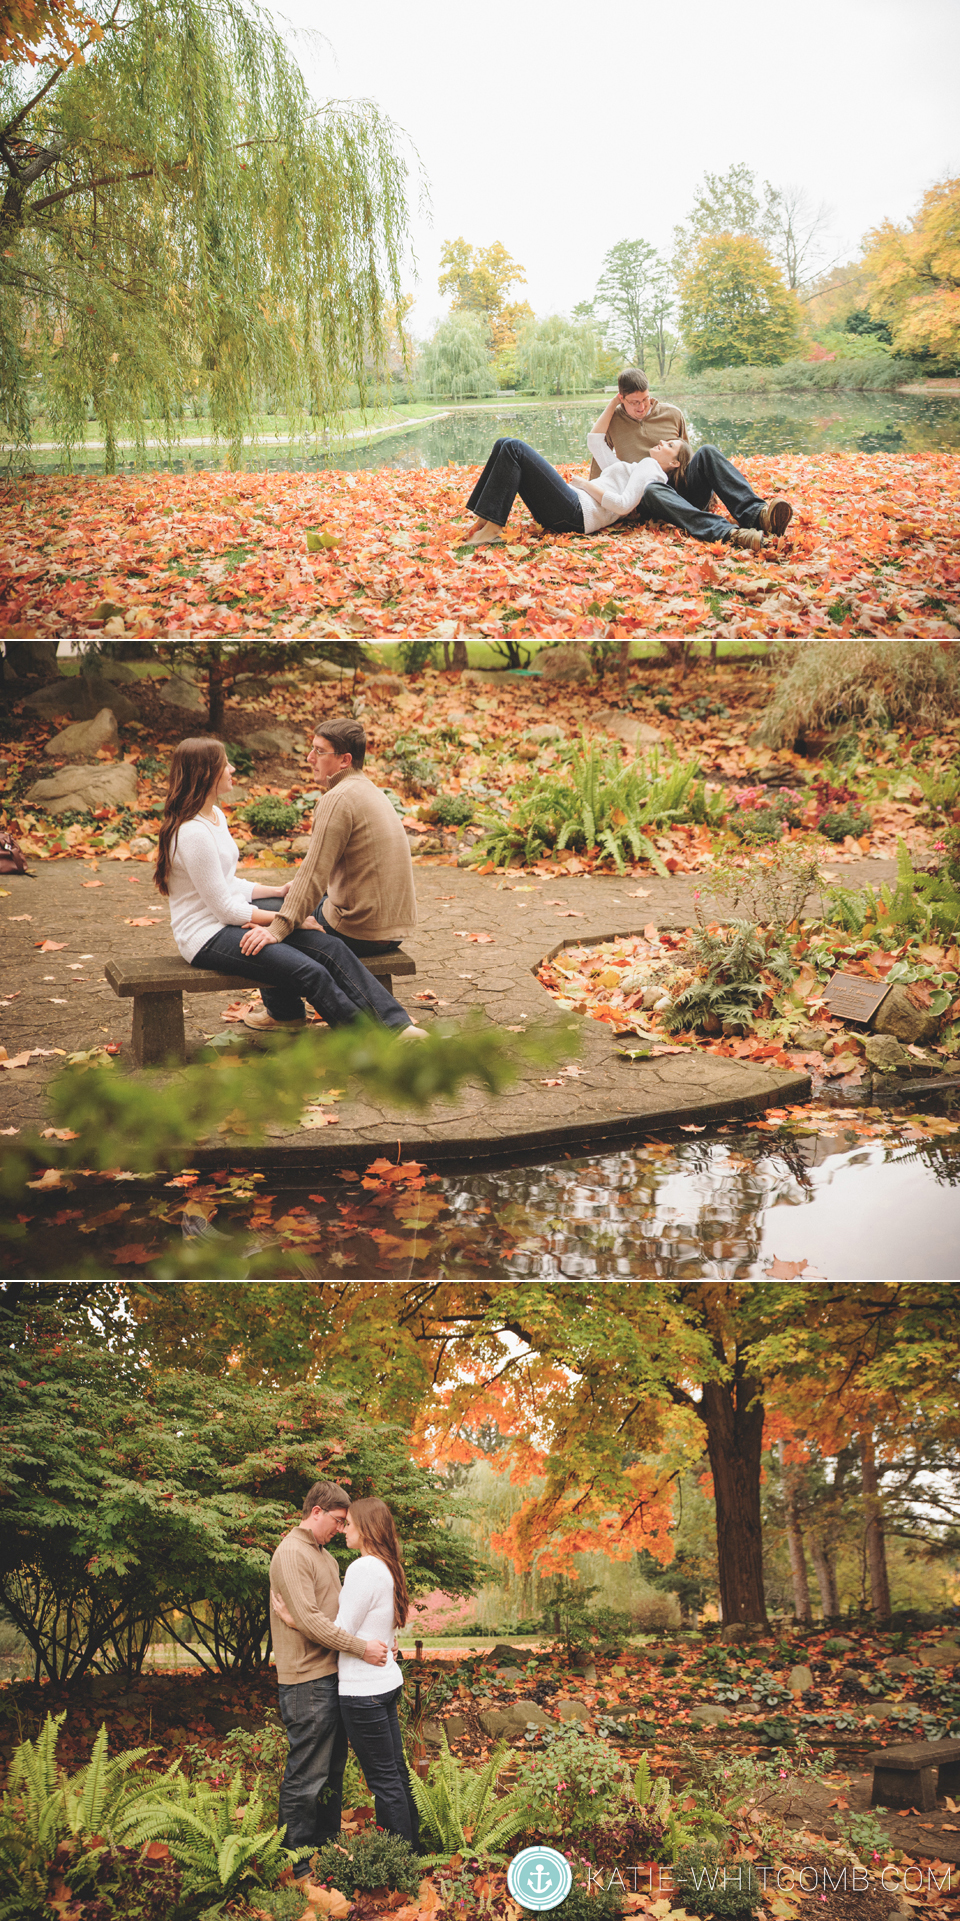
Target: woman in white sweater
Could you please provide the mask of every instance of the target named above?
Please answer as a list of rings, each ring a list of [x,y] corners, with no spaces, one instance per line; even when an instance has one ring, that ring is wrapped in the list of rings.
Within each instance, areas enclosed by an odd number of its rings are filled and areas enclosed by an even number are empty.
[[[384,1502],[372,1497],[351,1502],[345,1526],[346,1545],[360,1555],[345,1571],[335,1625],[360,1638],[385,1641],[391,1651],[385,1666],[374,1667],[360,1658],[340,1652],[338,1663],[339,1704],[344,1727],[374,1799],[377,1826],[406,1838],[416,1851],[419,1847],[419,1823],[402,1742],[397,1706],[402,1689],[402,1674],[395,1656],[395,1630],[405,1625],[410,1601],[392,1513]],[[289,1625],[294,1623],[281,1598],[273,1591],[271,1601],[276,1613]]]
[[[170,901],[172,932],[181,955],[193,966],[248,978],[273,990],[271,1005],[278,1026],[303,1025],[305,999],[331,1027],[352,1022],[364,1013],[407,1036],[421,1036],[404,1009],[341,940],[323,933],[312,916],[284,941],[270,944],[254,957],[243,954],[240,944],[244,929],[252,924],[270,924],[288,890],[236,878],[239,850],[217,801],[231,792],[233,770],[220,740],[196,738],[182,741],[172,755],[168,795],[158,843],[155,885]]]

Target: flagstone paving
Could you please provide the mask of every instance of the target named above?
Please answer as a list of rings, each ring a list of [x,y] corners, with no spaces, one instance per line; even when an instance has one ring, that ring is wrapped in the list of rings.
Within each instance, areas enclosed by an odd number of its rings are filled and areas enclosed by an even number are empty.
[[[323,1129],[279,1131],[260,1148],[230,1147],[231,1159],[279,1169],[356,1161],[382,1150],[438,1160],[551,1151],[634,1138],[672,1126],[698,1127],[806,1098],[808,1076],[757,1062],[728,1060],[689,1049],[632,1063],[617,1058],[609,1026],[558,1011],[532,971],[544,956],[563,946],[641,932],[648,923],[682,928],[694,918],[694,892],[703,875],[670,879],[581,876],[485,875],[424,859],[416,864],[420,925],[404,946],[417,962],[417,977],[396,982],[398,997],[418,1022],[464,1018],[478,1010],[499,1025],[519,1029],[562,1018],[571,1030],[570,1060],[551,1068],[528,1068],[515,1086],[495,1100],[484,1089],[465,1087],[454,1102],[438,1102],[419,1115],[346,1095],[336,1108],[337,1124]],[[131,1003],[118,1001],[102,974],[109,958],[146,959],[174,954],[166,905],[154,892],[149,862],[104,860],[96,867],[71,861],[37,863],[33,876],[2,877],[0,907],[5,959],[0,1040],[10,1058],[27,1049],[50,1050],[0,1074],[0,1126],[10,1129],[48,1124],[45,1085],[65,1053],[120,1042],[119,1063],[129,1058]],[[195,1056],[208,1038],[225,1030],[220,1015],[238,995],[185,996],[187,1052]],[[894,864],[869,860],[844,870],[849,885],[892,877]],[[195,1159],[224,1159],[223,1142]]]

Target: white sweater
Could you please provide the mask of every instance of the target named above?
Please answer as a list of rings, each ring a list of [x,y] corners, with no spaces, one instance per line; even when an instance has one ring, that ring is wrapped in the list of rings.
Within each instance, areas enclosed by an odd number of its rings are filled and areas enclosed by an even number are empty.
[[[596,481],[603,493],[603,505],[622,516],[630,512],[640,503],[648,486],[668,484],[668,477],[658,461],[651,455],[632,463],[617,460],[603,470]]]
[[[394,1582],[388,1566],[377,1557],[364,1554],[348,1566],[344,1577],[336,1621],[336,1626],[365,1640],[380,1640],[395,1648]],[[389,1656],[385,1667],[376,1667],[353,1655],[341,1652],[338,1665],[339,1693],[344,1696],[374,1696],[391,1691],[402,1685],[402,1672],[396,1660]]]
[[[221,809],[216,808],[216,824],[199,816],[182,824],[175,839],[169,874],[169,897],[172,933],[183,958],[189,962],[216,933],[228,925],[242,925],[249,920],[254,884],[235,878],[239,852]]]

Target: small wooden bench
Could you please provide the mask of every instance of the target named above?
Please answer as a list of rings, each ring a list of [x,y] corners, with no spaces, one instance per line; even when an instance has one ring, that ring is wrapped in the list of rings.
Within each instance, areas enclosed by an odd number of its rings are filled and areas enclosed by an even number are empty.
[[[252,996],[258,985],[249,978],[195,968],[178,955],[154,960],[108,961],[104,975],[119,997],[133,999],[132,1052],[137,1066],[155,1066],[172,1059],[186,1059],[183,1005],[183,993],[244,992]],[[383,955],[365,957],[362,964],[391,992],[394,977],[416,975],[416,962],[400,949]]]
[[[873,1771],[871,1806],[913,1806],[925,1811],[936,1810],[937,1794],[954,1796],[960,1789],[960,1740],[945,1739],[902,1744],[874,1752],[869,1758]]]

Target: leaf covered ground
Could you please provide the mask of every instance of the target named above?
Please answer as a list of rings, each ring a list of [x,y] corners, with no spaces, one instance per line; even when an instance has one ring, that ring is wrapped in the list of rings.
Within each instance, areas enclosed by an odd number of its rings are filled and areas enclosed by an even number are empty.
[[[652,634],[727,636],[950,636],[960,632],[960,567],[956,547],[960,457],[934,453],[751,457],[745,469],[760,494],[788,493],[797,508],[789,532],[777,546],[755,556],[693,541],[666,527],[617,527],[593,537],[543,536],[518,503],[504,544],[475,553],[458,547],[469,521],[463,506],[479,469],[305,473],[153,473],[131,478],[34,477],[9,482],[3,491],[0,607],[7,635],[76,637],[109,631],[142,636],[580,636]]]
[[[633,1770],[645,1750],[653,1770],[670,1778],[679,1818],[691,1818],[705,1790],[714,1802],[739,1763],[754,1763],[725,1807],[735,1859],[767,1868],[761,1912],[772,1920],[883,1921],[907,1884],[910,1912],[949,1921],[960,1912],[960,1807],[948,1794],[931,1813],[868,1811],[867,1758],[872,1748],[905,1739],[942,1738],[960,1716],[960,1679],[955,1642],[940,1629],[909,1637],[905,1654],[895,1652],[905,1638],[853,1631],[839,1648],[824,1629],[729,1648],[713,1638],[659,1637],[576,1668],[557,1650],[518,1649],[522,1679],[504,1676],[490,1654],[455,1646],[408,1663],[407,1710],[421,1706],[405,1730],[408,1752],[434,1756],[437,1746],[420,1747],[422,1724],[457,1716],[448,1729],[451,1748],[471,1766],[485,1759],[494,1744],[479,1716],[527,1699],[553,1721],[559,1700],[573,1701],[586,1734],[604,1736]],[[154,1766],[179,1759],[190,1777],[221,1781],[239,1764],[248,1780],[261,1773],[267,1814],[272,1812],[286,1745],[277,1723],[275,1680],[269,1673],[239,1682],[189,1668],[146,1673],[131,1684],[104,1676],[72,1690],[59,1746],[60,1763],[72,1771],[87,1759],[101,1721],[107,1724],[111,1754],[142,1744],[154,1747]],[[476,1915],[520,1921],[501,1869],[456,1855],[440,1872],[425,1876],[412,1900],[383,1890],[334,1908],[314,1895],[313,1910],[365,1921],[386,1913],[401,1921],[472,1921]],[[629,1860],[604,1869],[599,1885],[617,1887],[625,1912],[667,1921],[686,1915],[668,1865]],[[34,1734],[53,1703],[47,1684],[0,1683],[0,1746],[7,1757],[17,1739]],[[257,1888],[229,1909],[239,1920],[300,1921],[305,1907],[283,1883],[277,1890]],[[805,1780],[804,1755],[825,1756],[826,1773],[817,1785]],[[373,1810],[361,1807],[343,1813],[348,1835],[368,1824]],[[542,1732],[512,1738],[519,1758],[543,1746]],[[706,1708],[721,1725],[703,1725],[696,1716]]]

